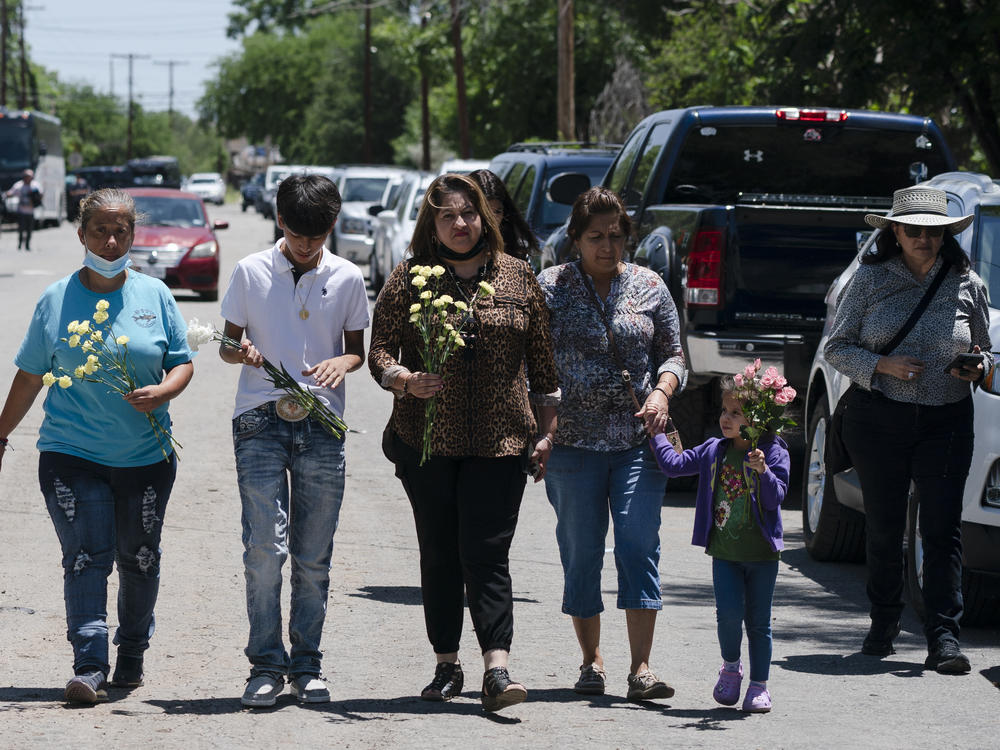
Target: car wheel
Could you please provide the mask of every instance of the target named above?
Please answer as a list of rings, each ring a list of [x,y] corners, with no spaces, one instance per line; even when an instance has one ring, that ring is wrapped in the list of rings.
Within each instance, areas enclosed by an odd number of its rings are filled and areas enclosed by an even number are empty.
[[[200,291],[197,292],[201,301],[210,302],[214,302],[218,300],[218,289],[212,289],[214,290]]]
[[[810,420],[806,437],[805,465],[803,470],[802,521],[805,543],[808,552],[815,560],[863,561],[865,553],[864,515],[843,505],[837,500],[832,476],[827,472],[824,457],[826,435],[829,422],[829,410],[824,400],[816,405]]]
[[[384,286],[384,278],[380,271],[376,253],[373,251],[370,256],[369,267],[369,279],[371,288],[374,294],[378,294]]]

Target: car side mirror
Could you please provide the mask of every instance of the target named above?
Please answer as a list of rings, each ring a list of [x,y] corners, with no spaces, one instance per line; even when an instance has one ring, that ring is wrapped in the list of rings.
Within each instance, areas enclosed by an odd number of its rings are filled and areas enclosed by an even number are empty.
[[[547,193],[549,200],[555,203],[566,205],[572,205],[580,194],[591,188],[590,178],[584,173],[562,173],[554,178],[549,182]]]
[[[214,220],[212,226],[213,230],[217,230],[226,229],[230,227],[228,221],[222,220]]]
[[[380,204],[376,204],[369,207],[368,210],[369,215],[374,217],[378,215],[382,211],[386,208]]]

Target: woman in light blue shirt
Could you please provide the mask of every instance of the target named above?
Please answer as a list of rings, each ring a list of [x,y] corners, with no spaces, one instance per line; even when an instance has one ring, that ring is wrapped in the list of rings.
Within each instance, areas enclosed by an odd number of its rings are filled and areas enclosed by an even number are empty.
[[[184,319],[164,283],[128,269],[136,215],[132,197],[119,190],[99,190],[82,202],[78,235],[85,250],[84,267],[50,286],[41,296],[15,361],[18,368],[0,418],[0,468],[9,436],[29,410],[42,387],[49,385],[38,443],[40,485],[61,544],[68,639],[74,648],[74,676],[66,685],[65,698],[72,703],[95,703],[105,698],[109,667],[106,610],[107,579],[117,559],[119,573],[117,663],[111,685],[130,688],[143,684],[143,654],[154,629],[153,611],[158,591],[161,528],[176,469],[167,403],[181,393],[194,373]],[[114,376],[106,353],[127,351],[134,388]]]

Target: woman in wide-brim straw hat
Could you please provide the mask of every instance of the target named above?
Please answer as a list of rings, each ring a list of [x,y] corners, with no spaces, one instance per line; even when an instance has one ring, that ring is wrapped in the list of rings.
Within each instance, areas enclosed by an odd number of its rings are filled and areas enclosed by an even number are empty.
[[[899,634],[903,584],[903,540],[911,481],[915,485],[924,553],[923,586],[928,652],[925,667],[952,674],[969,672],[970,664],[959,648],[959,621],[963,611],[961,533],[962,499],[973,448],[973,410],[970,384],[979,381],[992,363],[986,288],[954,237],[970,225],[974,216],[948,217],[944,191],[916,186],[894,192],[892,210],[885,216],[869,214],[864,219],[881,233],[841,296],[825,353],[827,361],[861,387],[849,395],[842,436],[862,485],[865,508],[871,627],[862,644],[862,653],[879,657],[894,653],[893,639]],[[928,305],[903,339],[889,353],[880,353],[903,327],[926,293],[931,294]],[[948,368],[957,353],[983,352],[984,362],[965,368]],[[930,291],[940,273],[939,287]]]

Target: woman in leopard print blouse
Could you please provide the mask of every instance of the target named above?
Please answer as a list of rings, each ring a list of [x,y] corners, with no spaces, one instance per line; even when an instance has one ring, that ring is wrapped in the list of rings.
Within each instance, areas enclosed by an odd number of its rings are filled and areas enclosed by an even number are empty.
[[[926,612],[925,631],[929,654],[924,665],[943,673],[968,673],[971,664],[958,648],[959,621],[963,611],[961,521],[964,489],[973,451],[973,410],[970,385],[983,377],[984,363],[968,369],[947,368],[957,353],[983,352],[986,370],[992,363],[986,290],[955,238],[975,217],[948,217],[945,192],[920,186],[895,191],[892,211],[886,216],[868,214],[865,221],[881,230],[880,236],[843,292],[824,353],[829,363],[861,387],[849,395],[842,436],[861,482],[865,509],[871,628],[862,645],[862,653],[882,657],[894,653],[892,641],[900,631],[903,582],[903,540],[911,482],[915,485],[924,553],[923,594]],[[878,354],[900,330],[940,271],[943,281],[914,327],[889,354]]]
[[[466,598],[486,665],[481,702],[489,712],[525,700],[525,687],[510,680],[506,665],[513,634],[512,591],[507,558],[526,481],[521,458],[529,453],[538,467],[535,482],[544,476],[555,429],[555,408],[559,395],[547,312],[538,283],[527,264],[505,253],[497,222],[477,184],[465,176],[449,174],[437,178],[426,191],[409,248],[413,257],[400,264],[389,277],[375,305],[369,365],[375,380],[397,394],[391,419],[395,468],[411,503],[419,541],[422,591],[427,632],[438,661],[434,679],[420,694],[425,700],[449,700],[461,691],[464,680],[458,654]],[[474,316],[463,329],[466,346],[449,358],[440,373],[420,372],[419,334],[408,318],[421,290],[410,282],[412,265],[441,265],[448,271],[435,280],[436,291],[467,302]],[[420,466],[425,398],[438,398],[429,459]],[[477,300],[475,290],[482,281],[493,287],[494,294]],[[532,406],[536,407],[541,424],[537,426]]]

